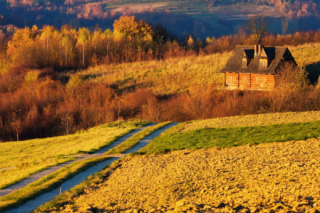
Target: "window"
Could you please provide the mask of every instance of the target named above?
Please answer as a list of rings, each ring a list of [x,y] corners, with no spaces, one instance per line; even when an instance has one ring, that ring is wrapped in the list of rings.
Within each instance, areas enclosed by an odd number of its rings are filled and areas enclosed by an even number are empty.
[[[259,67],[265,68],[268,67],[267,59],[260,59],[259,62]]]
[[[242,67],[247,67],[247,59],[245,58],[243,58],[242,63]]]
[[[248,76],[244,76],[242,80],[243,80],[243,83],[247,83],[248,82],[247,77]]]
[[[233,83],[237,81],[237,77],[235,76],[229,76],[228,78],[228,82],[231,83]]]
[[[258,83],[260,82],[260,77],[258,76],[255,77],[255,82]]]

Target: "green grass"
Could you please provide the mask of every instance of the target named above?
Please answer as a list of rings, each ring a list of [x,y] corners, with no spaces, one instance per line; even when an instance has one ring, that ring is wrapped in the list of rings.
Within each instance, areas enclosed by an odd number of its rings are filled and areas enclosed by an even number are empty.
[[[150,122],[138,120],[132,120],[128,121],[116,122],[99,126],[85,131],[79,132],[75,134],[57,137],[30,140],[24,141],[0,143],[0,169],[2,168],[15,167],[4,171],[0,171],[0,189],[1,189],[18,182],[30,176],[30,175],[56,165],[75,159],[69,156],[70,155],[82,153],[92,153],[111,144],[122,136],[149,123]]]
[[[152,126],[151,126],[141,131],[130,138],[124,142],[112,149],[105,153],[108,154],[113,154],[122,153],[133,147],[137,144],[138,144],[140,140],[141,140],[145,137],[151,134],[155,131],[161,128],[162,128],[172,122],[165,122]]]
[[[80,184],[56,197],[52,200],[39,207],[32,212],[36,213],[40,213],[45,212],[49,210],[58,210],[60,206],[61,207],[65,205],[66,203],[71,204],[74,202],[74,197],[78,197],[80,195],[85,191],[86,187],[90,186],[94,184],[98,184],[102,183],[111,175],[113,171],[121,165],[121,161],[125,158],[127,158],[131,156],[126,156],[121,159],[115,161],[109,165],[103,170],[92,175],[87,179],[85,180]]]
[[[13,192],[7,195],[0,198],[0,212],[16,207],[25,203],[26,202],[54,189],[55,189],[61,184],[67,180],[70,179],[79,173],[87,169],[100,162],[104,161],[108,159],[108,157],[100,157],[90,158],[85,160],[73,163],[66,167],[64,167],[53,173],[45,176],[21,189]]]
[[[140,151],[142,153],[165,153],[174,150],[207,148],[214,147],[229,147],[250,144],[255,144],[275,142],[281,142],[293,140],[300,140],[320,137],[320,121],[316,121],[312,122],[283,124],[263,126],[245,127],[221,128],[206,128],[183,132],[176,132],[177,128],[170,129],[160,136],[156,138],[147,146]]]

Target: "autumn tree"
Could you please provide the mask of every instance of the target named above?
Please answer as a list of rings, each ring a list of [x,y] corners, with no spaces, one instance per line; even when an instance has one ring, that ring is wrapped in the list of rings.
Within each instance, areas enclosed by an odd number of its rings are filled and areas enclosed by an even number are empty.
[[[49,64],[52,66],[58,57],[57,58],[57,53],[60,51],[57,51],[59,47],[55,46],[60,44],[61,38],[60,33],[54,27],[50,26],[46,26],[43,30],[39,39],[42,43],[44,48],[44,65],[48,65]],[[61,50],[61,45],[60,48]]]
[[[7,53],[8,55],[14,63],[24,64],[28,64],[29,65],[34,62],[35,58],[34,52],[32,51],[32,47],[34,47],[34,43],[35,35],[30,28],[27,27],[23,29],[18,29],[13,35],[12,39],[8,42],[7,49]]]
[[[82,46],[82,66],[85,66],[85,47],[88,43],[90,39],[90,31],[86,28],[80,28],[78,33],[78,37],[77,44],[78,46]]]
[[[268,22],[263,15],[258,17],[250,17],[250,18],[247,24],[245,25],[244,26],[245,29],[249,30],[254,37],[256,41],[260,43],[262,39],[266,34],[267,32]]]
[[[148,24],[143,20],[135,20],[137,19],[133,16],[129,17],[130,16],[121,16],[117,21],[116,19],[113,25],[114,29],[114,30],[119,32],[125,35],[130,37],[139,36],[145,37],[146,36],[152,36],[153,34],[153,30],[152,30],[150,25]]]

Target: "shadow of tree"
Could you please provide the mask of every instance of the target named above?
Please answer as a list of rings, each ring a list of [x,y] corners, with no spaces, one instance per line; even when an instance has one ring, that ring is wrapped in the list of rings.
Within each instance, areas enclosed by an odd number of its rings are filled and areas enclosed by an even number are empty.
[[[316,84],[320,75],[320,61],[318,61],[318,62],[307,65],[306,66],[305,68],[308,73],[308,77],[310,81],[311,84]]]

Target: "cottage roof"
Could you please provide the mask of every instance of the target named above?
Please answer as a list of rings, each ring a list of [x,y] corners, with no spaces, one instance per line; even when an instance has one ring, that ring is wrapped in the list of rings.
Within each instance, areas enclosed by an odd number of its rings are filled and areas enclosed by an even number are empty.
[[[254,57],[254,46],[237,45],[232,55],[226,65],[220,72],[230,72],[243,73],[266,74],[276,74],[276,69],[282,59],[293,59],[293,58],[288,48],[284,47],[264,47],[261,51],[261,56]],[[259,68],[259,58],[267,58],[271,61],[268,66],[269,67],[263,68]],[[242,61],[244,54],[247,55],[247,58],[252,58],[247,67],[242,67]],[[263,51],[265,52],[265,56],[264,56]]]

